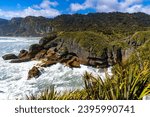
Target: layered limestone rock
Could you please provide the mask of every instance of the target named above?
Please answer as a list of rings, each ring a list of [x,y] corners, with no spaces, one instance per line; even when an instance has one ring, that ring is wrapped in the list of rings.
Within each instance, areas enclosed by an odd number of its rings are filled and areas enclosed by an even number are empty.
[[[116,45],[111,46],[106,42],[102,41],[108,39],[102,35],[103,36],[100,36],[94,33],[88,32],[83,33],[83,32],[71,37],[72,35],[68,37],[61,34],[52,34],[46,37],[43,37],[39,42],[39,44],[33,44],[30,46],[28,51],[26,50],[21,50],[18,56],[11,54],[5,55],[4,54],[3,59],[7,60],[10,59],[14,59],[9,62],[14,63],[16,63],[25,62],[33,60],[38,60],[42,61],[40,65],[38,66],[43,67],[48,67],[52,65],[57,63],[61,63],[69,67],[74,68],[72,67],[79,68],[81,64],[101,68],[106,68],[113,65],[117,63],[122,63],[120,62],[125,61],[134,50],[134,48],[129,48],[125,49]],[[38,68],[33,67],[29,72],[28,80],[29,79],[33,77],[38,77],[40,74]],[[80,35],[85,35],[83,39],[82,36],[79,38]]]

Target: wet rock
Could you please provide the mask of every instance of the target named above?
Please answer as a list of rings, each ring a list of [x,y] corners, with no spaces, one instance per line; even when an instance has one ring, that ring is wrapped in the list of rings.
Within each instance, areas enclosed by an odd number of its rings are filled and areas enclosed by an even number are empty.
[[[26,50],[21,50],[18,56],[20,58],[26,57],[28,53],[28,51]]]
[[[61,56],[66,55],[70,52],[69,51],[67,47],[61,47],[58,51],[58,52]]]
[[[56,47],[58,44],[55,42],[49,42],[43,46],[45,47],[43,48],[48,49],[54,47]]]
[[[47,56],[51,56],[55,54],[56,52],[52,49],[50,48],[47,52]]]
[[[75,53],[71,53],[65,52],[65,53],[61,55],[60,60],[61,58],[61,62],[66,62],[64,61],[68,60],[72,59],[72,57],[78,57]]]
[[[103,68],[104,66],[107,67],[108,67],[108,63],[107,59],[106,59],[102,57],[97,58],[99,57],[88,57],[88,61],[89,59],[88,64],[89,65],[95,67],[99,67]]]
[[[43,48],[38,44],[34,44],[30,46],[29,49],[29,56],[32,58],[34,58],[36,54],[42,50]]]
[[[59,61],[52,61],[48,60],[50,61],[46,61],[42,63],[41,67],[48,67],[57,63]]]
[[[57,61],[58,61],[60,57],[61,56],[52,49],[49,49],[47,52],[46,56],[44,57],[48,59],[46,60]]]
[[[38,53],[36,54],[34,59],[38,60],[43,59],[44,59],[47,52],[48,51],[44,49],[42,50]]]
[[[78,58],[76,57],[72,57],[72,59],[68,60],[66,64],[68,67],[75,68],[80,68],[80,62]]]
[[[52,34],[46,37],[44,37],[39,41],[39,45],[42,46],[46,45],[47,43],[55,39],[57,36],[56,34]]]
[[[29,57],[24,57],[26,58],[15,59],[10,61],[10,63],[16,63],[27,62],[31,60]]]
[[[79,68],[81,63],[80,62],[79,58],[78,57],[75,53],[66,53],[62,55],[61,55],[60,59],[60,63],[62,63],[66,65],[67,66],[72,68],[73,67]]]
[[[5,60],[18,59],[18,57],[14,54],[7,54],[1,57]]]
[[[29,69],[28,76],[28,80],[32,79],[33,78],[38,78],[41,74],[40,69],[39,71],[38,67],[34,66],[30,71]]]

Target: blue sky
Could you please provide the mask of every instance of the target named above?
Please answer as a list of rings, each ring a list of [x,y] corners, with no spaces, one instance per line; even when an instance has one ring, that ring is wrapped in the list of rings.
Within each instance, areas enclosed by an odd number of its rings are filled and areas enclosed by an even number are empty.
[[[150,14],[150,0],[0,0],[0,18],[4,18],[9,19],[13,17],[25,17],[30,15],[31,16],[42,16],[52,18],[50,17],[55,17],[62,14],[71,14],[78,13],[85,14],[91,12],[117,12],[115,11],[123,12],[127,12],[131,13],[136,12],[143,12],[149,14]]]

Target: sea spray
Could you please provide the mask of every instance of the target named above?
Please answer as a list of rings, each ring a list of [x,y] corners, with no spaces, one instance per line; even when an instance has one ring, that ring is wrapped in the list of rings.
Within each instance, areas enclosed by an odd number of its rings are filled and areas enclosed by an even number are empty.
[[[84,85],[82,77],[86,71],[93,74],[94,75],[98,75],[102,77],[103,79],[105,78],[105,74],[103,70],[101,69],[91,68],[93,67],[81,65],[81,68],[70,68],[66,66],[59,63],[56,64],[46,68],[41,68],[42,70],[42,75],[38,78],[37,79],[33,78],[31,80],[27,80],[28,71],[35,65],[40,62],[36,61],[33,61],[21,63],[9,63],[9,61],[4,61],[1,57],[3,55],[7,53],[13,53],[18,54],[20,50],[24,49],[28,49],[29,45],[33,44],[34,43],[38,43],[38,39],[30,38],[16,38],[12,37],[6,38],[2,37],[4,38],[0,38],[0,88],[0,99],[25,99],[26,95],[31,95],[31,94],[35,95],[48,88],[52,85],[54,85],[56,91],[60,92],[61,91],[81,89],[85,86]],[[108,70],[109,74],[111,73],[110,67]]]

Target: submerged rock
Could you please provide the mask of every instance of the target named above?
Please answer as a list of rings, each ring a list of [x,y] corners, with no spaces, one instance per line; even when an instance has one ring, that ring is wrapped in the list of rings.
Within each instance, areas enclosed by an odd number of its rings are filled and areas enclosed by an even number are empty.
[[[29,80],[34,77],[37,78],[41,75],[41,73],[39,69],[37,68],[39,67],[34,66],[30,71],[29,69],[28,76],[28,80]]]
[[[14,54],[7,54],[1,57],[5,60],[18,59],[18,57]]]

